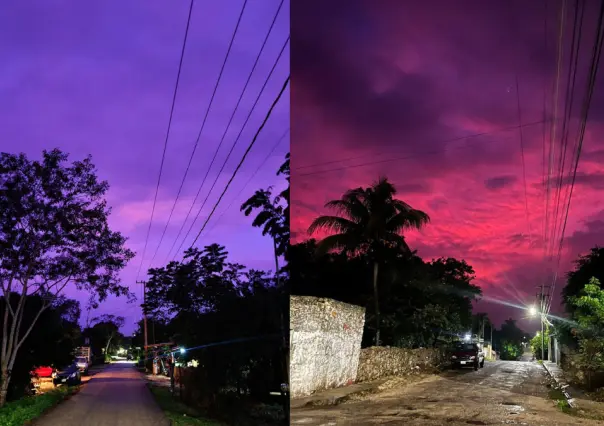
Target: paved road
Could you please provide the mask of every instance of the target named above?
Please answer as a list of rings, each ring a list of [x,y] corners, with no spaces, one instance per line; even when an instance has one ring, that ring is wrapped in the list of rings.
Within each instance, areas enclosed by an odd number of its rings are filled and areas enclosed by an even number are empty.
[[[292,410],[291,425],[372,425],[376,424],[409,425],[478,425],[505,424],[542,425],[592,425],[601,424],[562,413],[548,396],[547,380],[542,365],[529,362],[498,361],[485,363],[485,367],[477,371],[470,370],[451,370],[439,376],[429,376],[418,382],[398,386],[372,395],[360,401],[346,403],[336,406],[300,408]]]
[[[77,394],[54,409],[34,424],[38,426],[74,426],[78,425],[95,426],[169,426],[170,423],[156,404],[141,374],[133,368],[133,363],[124,362],[111,364],[101,372],[97,373]]]

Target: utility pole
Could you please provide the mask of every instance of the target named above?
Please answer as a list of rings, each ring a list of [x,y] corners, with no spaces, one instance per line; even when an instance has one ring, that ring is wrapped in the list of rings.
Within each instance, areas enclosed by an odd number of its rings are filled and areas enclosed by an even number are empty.
[[[542,357],[541,360],[545,362],[545,317],[546,301],[550,295],[545,293],[545,289],[550,287],[542,284],[538,288],[537,298],[539,305],[539,310],[541,325],[541,353]]]
[[[144,360],[145,372],[147,369],[147,349],[148,343],[147,322],[147,318],[146,295],[146,281],[137,281],[138,284],[143,284],[143,301],[142,308],[143,312],[144,332]]]
[[[491,355],[491,359],[494,360],[493,351],[494,351],[493,334],[493,324],[491,320],[490,323],[490,337]]]

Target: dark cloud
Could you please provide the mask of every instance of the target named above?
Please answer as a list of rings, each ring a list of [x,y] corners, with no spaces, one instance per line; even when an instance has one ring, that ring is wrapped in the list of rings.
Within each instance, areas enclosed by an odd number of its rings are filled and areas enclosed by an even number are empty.
[[[578,172],[574,178],[574,186],[582,186],[598,190],[604,189],[604,173],[600,172],[589,173],[583,172]],[[562,187],[570,186],[573,182],[573,175],[567,175],[567,170],[561,180],[559,176],[553,176],[549,179],[551,190],[555,192],[560,183]],[[542,188],[544,184],[540,183],[535,183],[534,188]]]
[[[604,240],[604,209],[584,221],[582,229],[576,230],[572,234],[567,236],[564,243],[567,248],[569,255],[575,258],[589,251],[593,247],[597,245],[603,246]]]
[[[518,179],[515,175],[505,175],[503,176],[499,176],[487,179],[484,183],[486,188],[490,190],[497,190],[514,184]]]

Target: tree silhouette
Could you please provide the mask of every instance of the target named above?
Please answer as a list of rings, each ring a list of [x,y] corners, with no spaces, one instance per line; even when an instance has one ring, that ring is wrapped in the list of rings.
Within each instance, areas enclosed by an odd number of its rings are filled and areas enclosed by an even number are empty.
[[[378,270],[380,262],[385,256],[385,251],[396,250],[412,253],[405,240],[403,232],[410,229],[420,229],[429,222],[429,217],[426,213],[412,208],[409,204],[395,198],[397,192],[395,186],[385,178],[381,178],[368,188],[358,188],[347,191],[340,199],[328,202],[325,207],[335,212],[335,215],[321,216],[315,219],[307,231],[311,235],[319,231],[333,232],[318,243],[318,251],[323,254],[333,250],[342,251],[349,255],[368,254],[373,262],[373,291],[374,295],[376,331],[375,344],[380,345],[380,315],[378,283]]]
[[[109,184],[98,180],[95,168],[90,158],[67,165],[68,155],[58,150],[43,151],[42,161],[31,161],[23,154],[17,155],[0,153],[0,287],[7,306],[2,319],[2,349],[0,355],[0,407],[5,404],[12,369],[20,349],[43,313],[68,285],[97,294],[100,302],[110,295],[132,295],[127,287],[120,285],[118,273],[135,254],[124,246],[126,240],[120,233],[111,231],[107,221],[110,211],[104,198]],[[24,323],[24,307],[27,295],[39,294],[44,302],[28,323]],[[9,301],[9,295],[16,291],[20,296],[17,302]]]

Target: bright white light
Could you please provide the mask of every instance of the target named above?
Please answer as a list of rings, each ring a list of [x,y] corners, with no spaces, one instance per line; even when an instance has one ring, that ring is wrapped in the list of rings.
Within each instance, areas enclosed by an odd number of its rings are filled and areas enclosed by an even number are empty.
[[[529,315],[532,316],[538,315],[537,314],[537,310],[535,306],[530,306],[529,309]]]
[[[540,332],[538,330],[536,333],[536,336],[540,336]]]
[[[181,354],[183,354],[187,351],[186,350],[185,348],[181,348],[179,349]]]
[[[470,334],[466,334],[464,337],[464,338],[466,341],[470,341],[471,340],[471,336]]]

